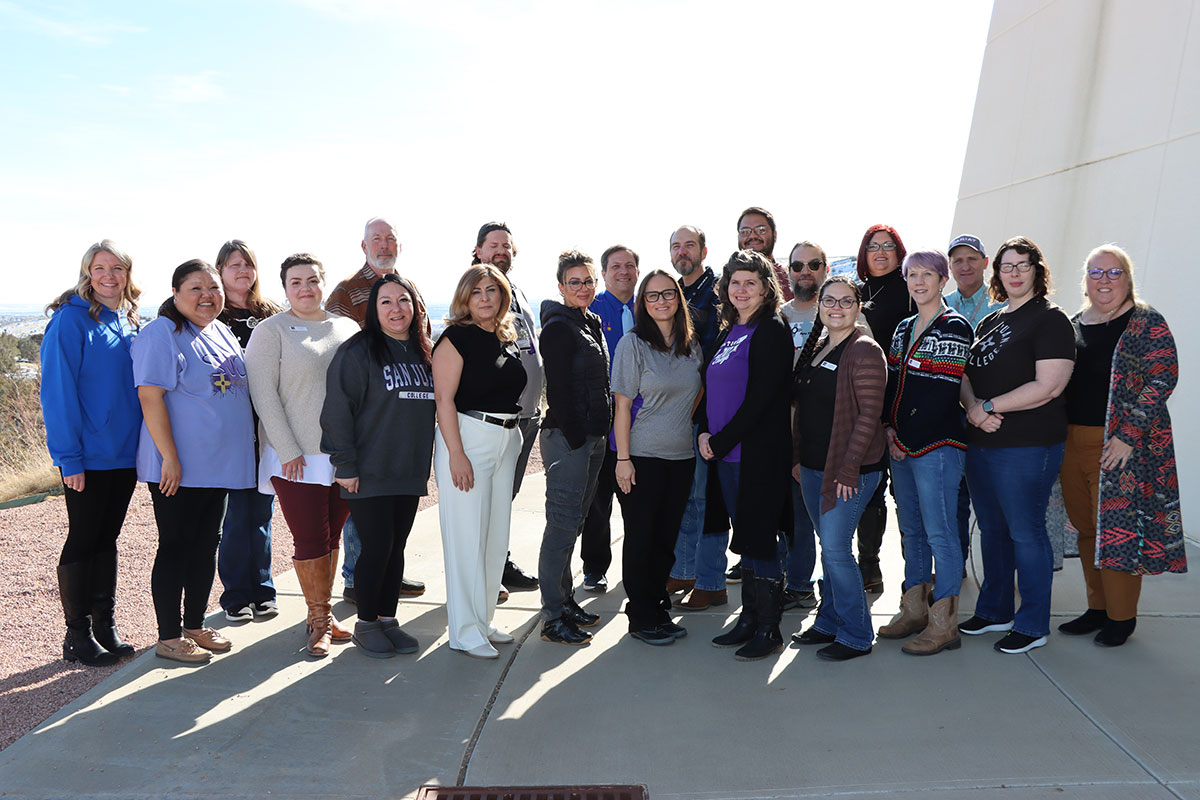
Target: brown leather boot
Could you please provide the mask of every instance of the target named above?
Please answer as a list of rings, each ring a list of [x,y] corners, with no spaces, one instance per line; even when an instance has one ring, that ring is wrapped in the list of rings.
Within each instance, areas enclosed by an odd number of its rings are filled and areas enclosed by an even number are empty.
[[[883,638],[894,639],[904,638],[923,629],[928,623],[928,599],[933,584],[923,583],[907,589],[902,596],[900,612],[887,624],[878,628],[878,635]]]
[[[951,596],[935,602],[928,611],[929,622],[925,629],[901,648],[903,652],[914,655],[931,655],[946,649],[958,649],[961,645],[961,638],[958,628],[958,596]]]
[[[330,602],[329,555],[317,558],[302,560],[292,559],[308,607],[307,624],[308,639],[306,648],[309,655],[316,657],[325,657],[329,654],[331,609]]]
[[[330,631],[332,643],[344,644],[351,642],[353,631],[343,625],[332,614],[332,609],[330,609]],[[326,596],[331,596],[333,583],[337,574],[340,549],[333,549],[329,556],[329,591]]]
[[[666,584],[666,592],[669,594],[674,594],[691,590],[695,584],[695,579],[681,579],[669,577]]]
[[[685,599],[674,604],[676,608],[689,611],[698,611],[706,609],[712,606],[723,606],[728,604],[728,598],[726,589],[713,591],[693,588]]]

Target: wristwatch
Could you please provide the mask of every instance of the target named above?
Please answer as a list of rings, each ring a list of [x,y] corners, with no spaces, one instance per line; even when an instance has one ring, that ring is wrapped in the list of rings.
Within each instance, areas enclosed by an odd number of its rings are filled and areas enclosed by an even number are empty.
[[[993,402],[989,399],[990,400],[984,400],[982,404],[982,408],[987,414],[992,415],[995,413]]]

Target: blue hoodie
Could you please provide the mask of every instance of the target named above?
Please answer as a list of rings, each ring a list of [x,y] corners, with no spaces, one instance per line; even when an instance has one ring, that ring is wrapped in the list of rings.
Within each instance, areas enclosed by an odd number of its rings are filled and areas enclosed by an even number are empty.
[[[102,306],[98,323],[89,315],[89,302],[78,296],[72,296],[56,310],[47,326],[41,345],[41,399],[49,453],[65,477],[87,471],[134,468],[142,417],[141,408],[134,383],[130,347],[136,332],[125,316]]]

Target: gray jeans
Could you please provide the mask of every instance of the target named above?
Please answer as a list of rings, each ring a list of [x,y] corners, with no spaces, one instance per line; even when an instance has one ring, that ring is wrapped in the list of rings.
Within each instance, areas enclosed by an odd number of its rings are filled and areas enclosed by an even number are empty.
[[[572,450],[561,431],[555,428],[543,428],[540,436],[541,454],[546,474],[546,526],[540,551],[539,568],[543,621],[550,622],[562,616],[564,603],[573,594],[573,582],[570,567],[575,544],[594,496],[606,446],[606,436],[588,436],[583,446]]]
[[[518,457],[514,476],[513,495],[514,501],[520,490],[533,446],[538,433],[541,420],[540,413],[531,417],[520,417],[518,423],[518,427],[523,438],[522,448]]]

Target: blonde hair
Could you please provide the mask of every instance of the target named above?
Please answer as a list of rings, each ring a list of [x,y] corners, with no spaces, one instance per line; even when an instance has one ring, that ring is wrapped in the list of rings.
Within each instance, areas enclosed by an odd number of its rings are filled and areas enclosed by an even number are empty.
[[[511,288],[504,274],[496,267],[490,264],[477,264],[469,267],[460,279],[450,306],[450,310],[444,319],[446,325],[468,326],[474,323],[469,307],[469,301],[473,290],[484,278],[491,278],[500,288],[502,299],[501,306],[496,315],[496,335],[503,342],[515,342],[517,338],[512,316],[510,312],[512,295]]]
[[[1088,271],[1094,258],[1100,255],[1107,254],[1112,256],[1118,261],[1128,280],[1129,292],[1129,298],[1136,305],[1140,307],[1146,305],[1137,295],[1134,276],[1134,268],[1132,260],[1126,251],[1115,243],[1109,242],[1096,247],[1087,255],[1083,263],[1083,273],[1081,281],[1082,298],[1081,313],[1089,309],[1092,305],[1088,292]]]
[[[77,296],[89,302],[89,314],[98,323],[103,305],[96,297],[92,288],[90,271],[93,259],[101,252],[108,252],[118,259],[126,271],[126,282],[118,308],[123,309],[130,324],[135,328],[139,327],[138,305],[137,300],[142,293],[133,281],[132,270],[132,259],[111,240],[104,239],[91,245],[81,259],[80,276],[76,286],[64,292],[46,307],[45,311],[49,315],[68,302],[71,296]]]

